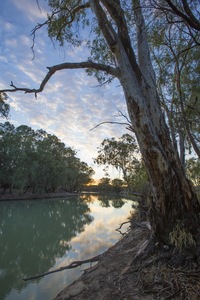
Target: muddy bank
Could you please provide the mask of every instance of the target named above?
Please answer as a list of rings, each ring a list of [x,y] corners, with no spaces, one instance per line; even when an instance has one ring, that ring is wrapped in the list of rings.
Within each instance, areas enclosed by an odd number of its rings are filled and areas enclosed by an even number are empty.
[[[85,270],[83,275],[77,280],[58,294],[54,300],[74,299],[81,300],[85,299],[89,300],[98,299],[106,300],[115,299],[149,299],[144,297],[140,298],[135,297],[137,291],[133,287],[133,283],[135,280],[135,275],[127,277],[128,268],[131,261],[149,235],[149,232],[147,228],[138,227],[132,230],[116,244],[105,252],[95,266]]]
[[[199,267],[192,266],[192,269],[184,268],[173,268],[168,265],[168,259],[172,257],[170,252],[167,248],[163,248],[159,253],[140,259],[145,248],[150,238],[150,232],[147,227],[143,228],[137,222],[137,226],[135,227],[115,245],[106,251],[101,257],[98,263],[94,266],[85,270],[82,276],[59,293],[54,300],[65,300],[70,299],[83,300],[83,299],[92,300],[151,300],[155,299],[164,300],[174,299],[181,300],[185,299],[196,300],[200,299],[200,271]]]

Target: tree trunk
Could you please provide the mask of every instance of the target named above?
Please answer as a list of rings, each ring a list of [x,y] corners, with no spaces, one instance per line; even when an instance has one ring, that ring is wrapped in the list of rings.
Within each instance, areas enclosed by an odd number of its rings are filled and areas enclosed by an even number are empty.
[[[185,133],[181,130],[180,129],[179,136],[179,142],[180,160],[185,171]]]
[[[134,0],[134,10],[137,29],[138,58],[137,60],[126,31],[126,27],[124,23],[123,13],[119,8],[118,15],[122,15],[119,25],[117,35],[108,22],[104,20],[105,17],[101,11],[100,7],[96,6],[96,13],[99,18],[99,24],[115,56],[120,74],[119,79],[125,95],[128,110],[133,129],[136,135],[139,145],[148,173],[150,181],[152,194],[150,218],[154,236],[160,244],[172,244],[178,248],[191,247],[196,247],[199,242],[200,215],[199,217],[200,206],[196,195],[191,184],[186,177],[177,152],[173,147],[168,128],[165,122],[156,87],[155,75],[151,63],[146,34],[144,21],[139,3],[139,1]],[[114,16],[114,10],[108,6],[107,8]]]
[[[152,198],[150,219],[155,235],[159,242],[166,244],[173,243],[173,237],[172,233],[176,234],[175,231],[178,226],[188,234],[187,243],[193,242],[197,241],[198,228],[200,224],[199,212],[200,208],[196,195],[192,187],[190,182],[186,179],[185,174],[180,161],[178,155],[172,145],[168,131],[162,115],[159,116],[160,122],[160,127],[155,130],[157,124],[153,124],[154,118],[150,112],[148,107],[145,103],[145,97],[142,93],[141,89],[136,90],[132,88],[133,77],[124,70],[121,81],[125,94],[131,120],[140,148],[144,161],[148,171],[152,193]],[[192,235],[193,239],[190,239],[190,234]],[[159,109],[155,107],[155,112]],[[138,99],[135,98],[138,94]],[[149,93],[151,92],[149,87]]]
[[[149,176],[152,194],[150,217],[150,221],[153,229],[153,234],[159,243],[164,244],[172,244],[178,248],[191,247],[195,247],[199,243],[200,207],[197,197],[190,182],[186,179],[184,171],[177,152],[173,146],[161,107],[157,91],[155,75],[151,62],[144,21],[139,0],[132,0],[137,30],[137,41],[138,49],[137,58],[132,46],[128,32],[124,14],[119,1],[114,6],[113,1],[102,1],[115,22],[118,31],[114,30],[99,2],[96,0],[93,3],[93,9],[97,17],[99,26],[109,46],[115,57],[120,74],[118,78],[123,88],[129,114],[133,129],[136,135],[139,145]]]

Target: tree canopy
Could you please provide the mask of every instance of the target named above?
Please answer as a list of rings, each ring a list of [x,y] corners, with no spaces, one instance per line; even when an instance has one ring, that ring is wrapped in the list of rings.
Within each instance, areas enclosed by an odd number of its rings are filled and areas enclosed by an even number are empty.
[[[133,136],[128,134],[124,134],[123,136],[118,139],[113,138],[109,139],[104,139],[99,148],[97,157],[95,160],[96,163],[100,165],[110,165],[122,172],[123,178],[129,189],[130,190],[134,190],[138,188],[139,182],[145,184],[146,179],[145,173],[146,173],[141,160],[141,155],[140,155],[138,146]],[[138,182],[136,185],[136,180]],[[143,172],[143,177],[142,175]]]
[[[0,123],[0,188],[4,190],[8,189],[13,190],[19,190],[21,193],[29,191],[36,193],[47,192],[45,193],[61,190],[69,192],[80,191],[83,185],[91,181],[91,177],[94,173],[93,169],[76,157],[76,151],[69,147],[67,147],[54,135],[49,134],[43,130],[34,130],[26,125],[22,125],[16,128],[8,122]]]
[[[7,94],[3,92],[4,93],[0,93],[0,117],[5,118],[7,118],[9,114],[10,110],[10,107],[8,103],[6,103],[6,102],[8,98]]]

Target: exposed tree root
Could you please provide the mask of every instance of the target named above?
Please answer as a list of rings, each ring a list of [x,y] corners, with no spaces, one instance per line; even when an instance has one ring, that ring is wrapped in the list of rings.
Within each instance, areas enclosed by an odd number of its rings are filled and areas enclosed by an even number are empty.
[[[90,300],[97,299],[122,300],[126,299],[149,300],[159,299],[168,300],[176,299],[185,300],[196,300],[200,299],[200,266],[198,263],[198,258],[192,255],[188,256],[186,252],[184,253],[185,261],[184,265],[179,259],[180,253],[176,251],[174,247],[157,244],[155,239],[152,238],[150,228],[142,222],[135,222],[133,228],[114,246],[105,252],[95,267],[91,268],[72,284],[60,293],[55,300],[70,300],[74,299],[79,300],[85,299]],[[174,260],[178,260],[180,264],[178,268],[174,266]]]
[[[199,279],[200,275],[200,270],[196,272],[188,271],[184,271],[181,269],[173,269],[169,268],[163,264],[157,264],[148,268],[144,269],[140,272],[138,281],[137,283],[144,294],[148,294],[155,295],[155,298],[152,295],[152,299],[159,299],[161,298],[166,300],[169,299],[188,299],[195,300],[200,299],[200,283]]]

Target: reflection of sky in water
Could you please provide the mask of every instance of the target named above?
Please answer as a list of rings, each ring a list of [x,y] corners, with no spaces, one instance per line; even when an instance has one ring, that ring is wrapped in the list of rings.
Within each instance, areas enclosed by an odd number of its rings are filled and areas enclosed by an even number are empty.
[[[70,245],[70,249],[61,257],[56,257],[56,262],[51,269],[55,269],[67,265],[75,260],[84,260],[99,254],[103,252],[115,243],[121,236],[115,229],[118,228],[121,223],[125,221],[131,209],[132,201],[126,200],[124,205],[120,208],[114,208],[111,202],[110,207],[102,207],[102,203],[96,200],[94,196],[88,205],[90,209],[90,214],[94,219],[90,224],[86,224],[83,231],[69,241],[61,240],[60,243]],[[38,280],[26,282],[23,287],[19,292],[14,288],[5,299],[8,300],[48,300],[52,299],[64,288],[71,283],[81,275],[83,270],[89,266],[84,265],[75,269],[68,270],[48,275],[45,277]],[[16,274],[16,278],[20,275]]]

